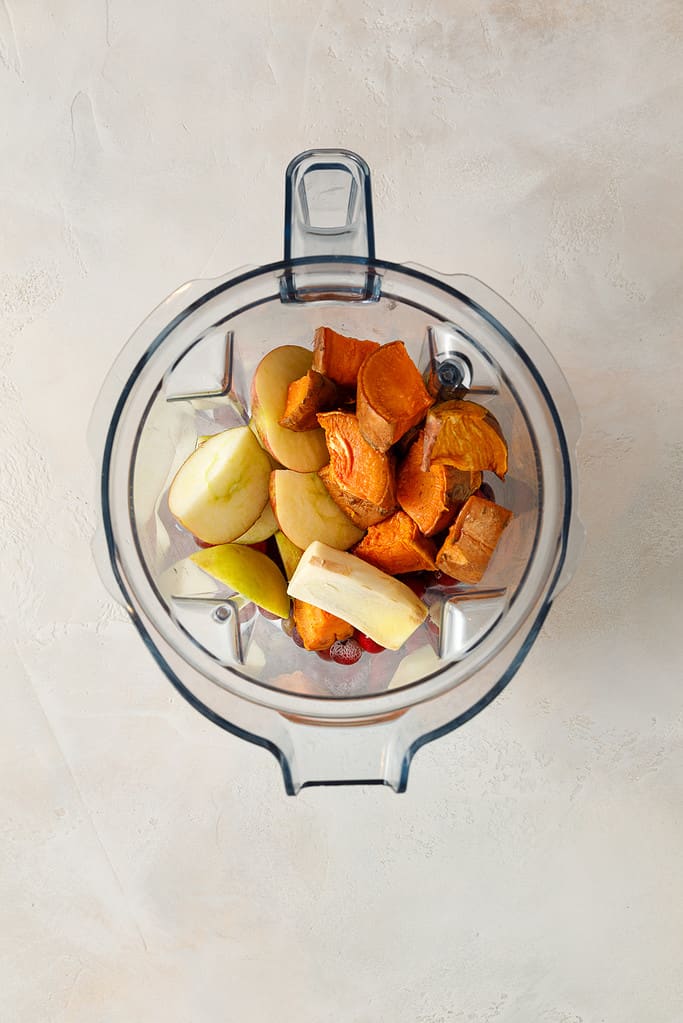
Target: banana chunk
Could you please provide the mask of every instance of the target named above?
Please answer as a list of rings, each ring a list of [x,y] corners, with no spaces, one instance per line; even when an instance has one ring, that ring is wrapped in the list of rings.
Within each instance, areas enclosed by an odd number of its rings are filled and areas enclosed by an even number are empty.
[[[398,650],[426,618],[427,608],[404,583],[347,552],[337,550],[315,540],[306,549],[289,584],[288,595],[312,604],[343,619],[387,649]]]

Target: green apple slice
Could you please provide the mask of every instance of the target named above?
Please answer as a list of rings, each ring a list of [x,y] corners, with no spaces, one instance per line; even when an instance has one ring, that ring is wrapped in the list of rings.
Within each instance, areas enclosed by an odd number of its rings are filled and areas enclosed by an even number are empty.
[[[274,536],[280,557],[282,561],[287,579],[291,579],[303,554],[303,550],[291,542],[287,536],[282,531],[278,530]]]
[[[190,556],[191,560],[205,572],[254,603],[275,615],[285,619],[289,616],[290,602],[287,593],[287,583],[281,571],[268,556],[241,544],[228,543],[198,551]]]
[[[343,619],[381,645],[392,650],[398,650],[426,618],[427,608],[404,583],[347,552],[339,550],[316,541],[305,550],[287,589],[290,596],[307,602]]]
[[[345,550],[360,540],[364,534],[334,502],[316,472],[304,473],[284,469],[271,472],[270,499],[280,529],[294,545],[304,550],[316,539],[332,547]]]
[[[246,532],[261,514],[268,500],[269,481],[271,469],[270,459],[248,427],[233,428],[210,437],[197,447],[179,469],[170,486],[168,497],[169,509],[176,519],[200,540],[210,544],[220,544],[232,541]]]

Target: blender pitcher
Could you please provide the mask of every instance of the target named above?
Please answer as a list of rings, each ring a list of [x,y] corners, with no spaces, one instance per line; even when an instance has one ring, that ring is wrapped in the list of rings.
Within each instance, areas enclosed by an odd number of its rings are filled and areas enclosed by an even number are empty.
[[[442,275],[417,265],[392,263],[375,257],[370,171],[359,155],[343,150],[313,150],[297,156],[286,170],[284,260],[257,267],[244,267],[219,279],[188,282],[166,299],[135,332],[108,374],[93,414],[90,438],[100,469],[101,523],[93,545],[98,569],[111,594],[123,604],[159,667],[190,704],[222,728],[269,750],[278,758],[288,794],[312,784],[381,783],[404,792],[415,751],[476,715],[507,685],[529,650],[555,598],[574,573],[582,541],[577,505],[574,448],[579,436],[579,415],[564,377],[546,347],[522,317],[485,285],[472,277]],[[509,467],[504,481],[495,480],[495,500],[513,512],[481,584],[433,588],[425,594],[429,617],[400,650],[364,656],[353,666],[340,667],[294,645],[285,623],[262,616],[253,604],[200,571],[187,557],[198,549],[195,539],[170,516],[166,496],[174,475],[202,437],[250,422],[251,380],[262,357],[281,344],[311,346],[314,330],[322,324],[348,336],[388,342],[400,337],[433,393],[464,395],[491,409],[509,445]]]

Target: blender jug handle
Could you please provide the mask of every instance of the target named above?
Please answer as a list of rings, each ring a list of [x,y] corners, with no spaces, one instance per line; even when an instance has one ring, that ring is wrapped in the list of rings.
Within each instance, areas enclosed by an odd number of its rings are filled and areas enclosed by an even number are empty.
[[[350,151],[338,149],[315,149],[299,154],[289,163],[285,178],[284,259],[289,265],[301,261],[343,260],[347,265],[336,280],[331,280],[329,271],[317,280],[314,266],[288,268],[284,275],[281,296],[283,301],[311,301],[319,297],[366,301],[376,300],[379,296],[379,278],[368,266],[375,258],[374,229],[370,172],[368,165],[360,156]],[[359,263],[360,267],[348,267],[348,263]]]
[[[285,192],[284,257],[286,261],[314,256],[352,256],[373,260],[375,255],[373,214],[369,166],[361,157],[351,151],[331,149],[319,149],[302,152],[291,161],[286,171]]]

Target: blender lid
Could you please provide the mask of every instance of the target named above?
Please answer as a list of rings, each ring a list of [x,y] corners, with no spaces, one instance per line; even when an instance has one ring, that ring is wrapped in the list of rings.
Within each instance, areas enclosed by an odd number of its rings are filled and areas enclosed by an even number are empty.
[[[574,573],[583,536],[577,512],[574,451],[580,422],[571,393],[553,358],[529,325],[501,298],[474,278],[441,275],[415,265],[400,265],[375,258],[370,173],[361,157],[344,150],[315,150],[296,156],[286,171],[284,261],[239,270],[218,280],[189,282],[164,301],[133,335],[106,379],[91,420],[90,443],[101,468],[101,525],[94,543],[96,562],[108,589],[125,607],[160,667],[191,704],[222,727],[269,749],[280,761],[288,793],[308,784],[379,782],[403,792],[415,750],[474,716],[502,691],[528,652],[555,597]],[[434,393],[464,394],[494,411],[510,447],[510,468],[504,482],[496,481],[496,499],[514,514],[481,585],[457,585],[429,593],[429,618],[402,650],[364,657],[354,668],[341,668],[297,648],[279,622],[268,621],[239,595],[215,583],[187,560],[198,544],[170,516],[165,497],[174,474],[202,436],[249,423],[251,382],[257,363],[279,344],[310,345],[314,329],[324,323],[345,334],[385,342],[400,336]]]

